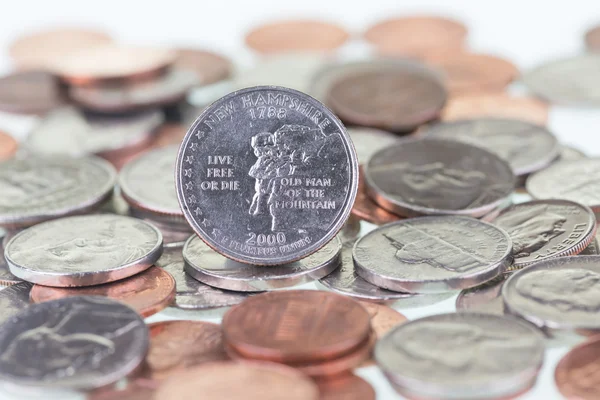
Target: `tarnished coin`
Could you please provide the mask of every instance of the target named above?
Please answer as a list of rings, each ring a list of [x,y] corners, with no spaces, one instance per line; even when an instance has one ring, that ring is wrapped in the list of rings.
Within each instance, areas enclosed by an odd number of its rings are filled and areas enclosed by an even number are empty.
[[[33,285],[28,282],[20,282],[0,290],[0,323],[2,323],[25,309],[30,305],[30,292]]]
[[[252,49],[260,53],[266,54],[286,52],[310,52],[331,51],[341,46],[348,39],[349,35],[343,28],[335,24],[314,20],[292,20],[288,21],[279,21],[265,24],[254,29],[246,35],[245,42]]]
[[[595,238],[596,228],[596,217],[590,208],[574,202],[563,200],[536,200],[513,205],[502,212],[492,223],[506,231],[512,239],[514,262],[508,269],[513,271],[543,260],[551,258],[579,254]]]
[[[395,146],[391,146],[376,153],[364,168],[364,175],[368,193],[375,202],[390,211],[405,216],[415,216],[431,214],[459,214],[480,217],[500,206],[512,192],[515,184],[515,177],[508,163],[493,153],[466,143],[431,137],[412,139],[405,139]]]
[[[341,240],[337,237],[316,252],[296,262],[275,266],[260,266],[245,264],[226,258],[213,250],[194,234],[185,244],[183,250],[183,256],[186,263],[184,271],[194,278],[210,286],[228,290],[243,292],[253,292],[279,289],[297,285],[319,279],[327,275],[337,268],[340,262]]]
[[[472,288],[461,291],[457,298],[455,303],[457,312],[473,312],[495,314],[500,315],[504,315],[504,306],[501,294],[502,287],[508,276],[509,275],[503,275],[483,284]]]
[[[447,93],[441,81],[435,72],[420,64],[410,62],[381,63],[379,69],[364,70],[341,76],[329,88],[327,102],[341,119],[352,124],[368,126],[396,132],[405,132],[413,130],[420,125],[438,117],[446,101]]]
[[[515,119],[489,118],[475,119],[444,123],[435,126],[425,131],[427,136],[449,139],[459,140],[485,149],[496,154],[508,162],[516,175],[521,176],[535,172],[546,167],[552,163],[559,154],[559,144],[553,134],[544,127]]]
[[[426,317],[400,325],[377,343],[375,350],[375,357],[378,364],[398,392],[410,398],[458,399],[488,399],[509,398],[530,388],[535,382],[544,358],[544,347],[543,336],[531,325],[512,317],[473,313],[452,313]]]
[[[372,386],[365,380],[353,374],[349,374],[334,378],[330,378],[315,380],[319,388],[319,400],[338,400],[342,399],[347,400],[376,400],[376,393]]]
[[[538,96],[550,102],[567,105],[592,106],[600,105],[600,69],[600,54],[586,54],[546,63],[524,74],[522,80],[529,90]]]
[[[96,285],[111,282],[131,276],[147,269],[159,258],[162,252],[162,237],[158,229],[144,221],[119,215],[96,215],[69,217],[38,224],[19,233],[6,245],[5,254],[11,273],[24,280],[42,285],[63,287]]]
[[[4,322],[0,327],[0,377],[3,381],[24,386],[86,390],[97,388],[113,383],[124,377],[137,368],[145,357],[148,347],[148,331],[142,318],[130,308],[116,301],[102,297],[90,296],[79,296],[33,305]]]
[[[0,162],[8,160],[14,156],[18,148],[18,144],[17,140],[7,133],[0,131]]]
[[[582,159],[589,157],[585,153],[580,150],[573,147],[564,145],[559,145],[559,156],[558,161],[570,161]]]
[[[600,306],[600,256],[579,256],[552,259],[539,262],[516,273],[507,280],[502,290],[502,296],[507,310],[511,313],[519,316],[542,328],[553,330],[583,331],[587,330],[600,331],[600,322],[597,317],[597,311]]]
[[[256,87],[233,92],[209,106],[198,118],[189,130],[180,148],[176,166],[176,185],[181,208],[187,220],[194,230],[208,245],[227,257],[242,262],[259,265],[275,265],[293,262],[314,253],[334,237],[348,218],[356,195],[358,183],[358,164],[356,154],[343,125],[331,111],[309,96],[293,90],[277,87]]]
[[[352,209],[352,215],[370,223],[377,225],[382,225],[402,219],[402,217],[392,213],[381,207],[371,199],[371,198],[368,194],[367,188],[364,181],[364,171],[361,165],[359,172],[359,185],[356,199]]]
[[[364,279],[377,286],[395,291],[413,293],[431,293],[442,292],[473,287],[501,275],[512,262],[512,243],[507,233],[491,224],[467,217],[455,216],[437,216],[409,219],[385,225],[368,233],[356,242],[353,251],[356,272]]]
[[[373,154],[382,149],[397,143],[399,139],[397,135],[386,131],[365,127],[353,127],[346,129],[351,138],[357,153],[359,164],[363,164],[367,163]]]
[[[35,158],[30,157],[26,159],[14,159],[0,163],[0,226],[11,228],[23,228],[47,220],[90,210],[98,206],[111,196],[116,179],[116,172],[110,164],[103,160],[93,157],[78,159],[56,158],[49,159]]]
[[[600,26],[595,26],[587,31],[585,35],[585,43],[589,51],[596,52],[600,52]]]
[[[595,400],[600,398],[600,391],[599,387],[600,381],[597,372],[600,366],[600,337],[596,337],[585,342],[570,350],[560,361],[556,367],[554,376],[556,385],[561,394],[566,398],[570,399],[585,400]]]
[[[206,85],[215,83],[222,80],[229,78],[232,68],[231,61],[224,56],[211,51],[191,48],[184,48],[182,49],[177,49],[175,62],[175,66],[192,71],[196,74],[198,80],[198,84]]]
[[[26,71],[22,72],[15,72],[9,75],[0,78],[0,110],[11,113],[24,114],[41,114],[59,107],[65,104],[65,96],[57,78],[48,72],[38,71]]]

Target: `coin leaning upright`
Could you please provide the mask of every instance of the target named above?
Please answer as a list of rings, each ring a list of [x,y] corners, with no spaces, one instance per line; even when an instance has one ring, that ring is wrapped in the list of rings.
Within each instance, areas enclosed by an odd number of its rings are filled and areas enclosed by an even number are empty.
[[[358,163],[355,151],[344,126],[332,112],[312,97],[291,89],[272,86],[259,86],[230,93],[208,107],[191,126],[180,148],[176,164],[176,183],[179,202],[186,218],[196,233],[211,247],[225,256],[237,261],[259,265],[277,265],[295,261],[314,253],[334,237],[348,218],[357,192],[358,180]]]

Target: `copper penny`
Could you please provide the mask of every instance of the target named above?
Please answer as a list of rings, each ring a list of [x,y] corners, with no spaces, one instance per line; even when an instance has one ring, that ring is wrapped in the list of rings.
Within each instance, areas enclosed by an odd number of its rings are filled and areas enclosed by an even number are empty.
[[[398,325],[407,321],[407,319],[404,315],[390,307],[385,305],[369,302],[362,301],[360,302],[367,310],[371,318],[371,327],[377,338],[380,338],[393,328]]]
[[[281,52],[320,51],[329,51],[337,48],[346,42],[349,36],[345,29],[337,25],[325,22],[306,20],[299,20],[297,21],[283,21],[266,24],[256,28],[247,34],[245,41],[248,46],[259,53],[268,54]]]
[[[10,45],[9,52],[12,59],[15,65],[18,69],[32,69],[51,70],[54,64],[65,57],[81,50],[87,49],[91,47],[103,45],[112,42],[111,37],[104,32],[85,28],[69,27],[36,32],[18,38]]]
[[[115,45],[98,46],[79,51],[56,62],[53,71],[67,82],[73,85],[106,84],[145,80],[159,76],[174,62],[176,55],[174,51],[157,48],[131,47],[113,44]]]
[[[353,124],[373,127],[396,132],[405,132],[413,130],[420,125],[438,117],[446,101],[447,93],[441,81],[435,73],[427,68],[416,63],[399,63],[382,64],[381,68],[355,72],[341,77],[330,86],[328,97],[328,103],[340,118],[346,122]]]
[[[18,142],[10,135],[4,132],[0,131],[0,161],[7,160],[13,157],[16,152],[18,148]]]
[[[365,380],[353,374],[346,374],[335,378],[325,379],[320,379],[316,380],[320,394],[319,400],[376,400],[376,394],[372,386]]]
[[[0,78],[0,110],[11,113],[24,114],[42,114],[64,105],[65,103],[65,96],[64,91],[56,77],[47,72],[39,71],[26,71],[22,72],[16,72]]]
[[[319,400],[319,395],[318,387],[314,382],[298,371],[284,365],[252,362],[230,362],[209,363],[179,372],[168,379],[157,390],[155,398],[162,400],[220,400]]]
[[[535,98],[529,97],[519,97],[513,96],[503,93],[473,93],[450,98],[442,113],[441,119],[447,121],[491,117],[517,119],[533,123],[539,125],[546,125],[548,121],[549,108],[548,104]]]
[[[409,17],[390,19],[376,24],[369,28],[365,34],[366,40],[373,45],[380,54],[421,58],[429,54],[444,51],[455,51],[461,49],[465,44],[468,29],[460,22],[445,18],[433,16],[414,16]]]
[[[129,278],[105,284],[76,288],[63,288],[34,285],[30,295],[32,302],[37,303],[68,297],[79,296],[105,296],[123,302],[145,317],[152,315],[169,306],[175,298],[175,282],[172,276],[161,268],[153,266],[145,271]]]
[[[361,165],[359,168],[359,183],[356,198],[352,210],[352,215],[353,215],[365,221],[378,225],[382,225],[402,219],[403,218],[387,211],[374,202],[368,195],[366,186],[364,182],[364,173]]]
[[[152,387],[147,386],[141,382],[134,380],[129,382],[124,389],[118,389],[114,387],[111,387],[94,390],[87,395],[87,400],[146,400],[152,399],[155,391]]]
[[[587,49],[591,51],[596,52],[600,51],[600,26],[597,26],[587,31],[585,35],[585,41]]]
[[[258,294],[231,308],[225,315],[222,323],[225,342],[244,357],[282,362],[312,362],[334,358],[355,348],[366,340],[370,331],[370,316],[361,304],[349,298],[329,292],[308,290],[289,290]]]
[[[569,399],[586,400],[597,400],[600,396],[600,336],[596,336],[574,348],[565,355],[557,365],[555,372],[555,381],[559,391],[564,396]]]
[[[175,65],[185,69],[193,71],[197,74],[201,84],[211,84],[229,78],[232,71],[232,66],[231,61],[223,56],[213,52],[199,49],[186,48],[184,49],[178,49],[176,54]]]
[[[520,74],[516,66],[507,60],[491,55],[462,52],[452,52],[428,57],[427,62],[433,66],[441,69],[445,76],[449,91],[451,95],[495,91],[501,91]]]

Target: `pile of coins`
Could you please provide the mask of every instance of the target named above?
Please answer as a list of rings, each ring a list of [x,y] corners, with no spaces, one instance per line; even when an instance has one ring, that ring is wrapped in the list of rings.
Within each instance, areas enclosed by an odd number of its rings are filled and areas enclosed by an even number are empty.
[[[279,21],[249,31],[245,44],[261,58],[255,67],[235,74],[228,59],[206,50],[138,47],[118,44],[106,32],[64,28],[17,38],[9,50],[17,71],[0,79],[0,111],[38,116],[36,125],[19,142],[17,134],[0,132],[0,225],[3,229],[0,283],[7,286],[0,293],[0,382],[18,398],[24,387],[43,396],[60,389],[84,392],[87,399],[289,399],[293,400],[376,399],[376,392],[363,370],[385,376],[391,390],[412,399],[510,399],[534,389],[547,347],[582,341],[600,332],[600,248],[596,236],[600,191],[596,181],[600,160],[561,144],[547,125],[549,103],[597,105],[600,29],[585,35],[589,53],[544,65],[521,75],[517,67],[500,56],[473,52],[467,48],[468,29],[459,21],[427,15],[390,19],[371,26],[362,37],[375,56],[348,62],[339,51],[352,38],[342,26],[318,21]],[[600,362],[599,341],[595,336],[569,351],[556,368],[556,386],[567,398],[596,399],[598,390],[590,375]],[[456,295],[456,311],[411,320],[394,309],[437,304]],[[519,79],[532,97],[509,95],[506,88]]]

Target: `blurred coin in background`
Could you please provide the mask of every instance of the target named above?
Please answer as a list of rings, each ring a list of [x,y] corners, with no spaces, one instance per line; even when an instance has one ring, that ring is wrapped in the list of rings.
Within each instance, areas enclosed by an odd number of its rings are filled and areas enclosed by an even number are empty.
[[[65,105],[66,101],[66,97],[64,89],[56,77],[49,73],[44,71],[24,71],[20,72],[14,72],[0,78],[0,110],[5,112],[19,114],[42,114]]]

